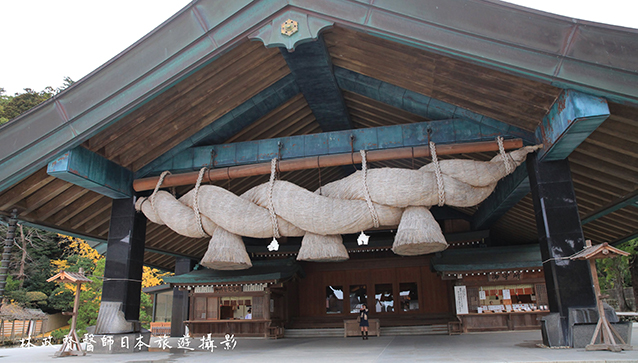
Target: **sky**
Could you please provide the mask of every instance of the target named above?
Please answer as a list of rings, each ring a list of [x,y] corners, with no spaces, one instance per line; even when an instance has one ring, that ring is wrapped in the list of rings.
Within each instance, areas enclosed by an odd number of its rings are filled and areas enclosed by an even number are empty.
[[[39,91],[48,86],[55,88],[63,85],[63,78],[67,76],[76,81],[88,74],[121,52],[158,26],[190,2],[190,0],[111,0],[104,2],[93,0],[0,0],[0,78],[0,85],[9,96],[28,88]],[[520,5],[575,18],[628,27],[638,28],[638,0],[607,0],[603,1],[585,0],[509,0]]]

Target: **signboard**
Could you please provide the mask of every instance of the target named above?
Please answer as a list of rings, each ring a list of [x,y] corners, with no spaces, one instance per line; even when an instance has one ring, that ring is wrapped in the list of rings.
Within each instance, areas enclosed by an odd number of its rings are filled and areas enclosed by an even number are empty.
[[[466,286],[455,286],[454,289],[455,299],[456,311],[457,315],[467,314],[469,313],[468,309],[468,305],[467,294]]]
[[[512,299],[511,298],[510,290],[508,289],[504,289],[503,292],[503,299],[506,300]]]
[[[194,288],[194,293],[224,293],[247,292],[257,292],[264,291],[268,287],[267,283],[260,283],[256,284],[251,284],[231,286],[198,286]]]

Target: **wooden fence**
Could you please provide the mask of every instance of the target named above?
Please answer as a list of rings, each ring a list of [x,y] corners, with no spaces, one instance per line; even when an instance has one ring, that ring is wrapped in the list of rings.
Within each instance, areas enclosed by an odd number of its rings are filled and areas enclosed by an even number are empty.
[[[20,339],[31,337],[34,338],[39,335],[43,334],[43,320],[0,320],[0,325],[1,339],[3,343],[6,341],[14,341]]]
[[[150,325],[151,334],[154,336],[160,336],[165,335],[170,336],[171,334],[171,323],[169,322],[151,322]]]

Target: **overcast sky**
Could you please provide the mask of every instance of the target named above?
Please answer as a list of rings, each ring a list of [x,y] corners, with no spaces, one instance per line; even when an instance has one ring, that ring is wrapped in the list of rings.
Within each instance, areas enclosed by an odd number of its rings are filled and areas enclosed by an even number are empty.
[[[23,87],[40,91],[47,86],[60,87],[65,76],[78,80],[118,54],[188,4],[191,0],[112,0],[105,2],[90,0],[0,0],[0,26],[2,30],[0,60],[0,87],[5,88],[7,95],[22,91]],[[513,3],[576,18],[629,27],[638,28],[638,0],[607,0],[603,1],[583,0],[511,0]]]

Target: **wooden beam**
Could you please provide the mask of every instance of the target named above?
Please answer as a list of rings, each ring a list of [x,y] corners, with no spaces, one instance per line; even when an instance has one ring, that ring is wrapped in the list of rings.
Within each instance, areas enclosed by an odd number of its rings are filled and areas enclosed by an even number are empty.
[[[472,223],[472,229],[477,230],[488,229],[515,205],[530,192],[530,187],[527,168],[525,162],[511,174],[499,181],[493,193],[484,201],[480,205],[480,206],[473,216]]]
[[[378,80],[374,78],[339,67],[335,67],[335,75],[340,87],[347,91],[355,93],[426,118],[432,120],[438,120],[454,118],[465,118],[475,122],[480,125],[483,132],[488,134],[492,130],[518,137],[530,142],[534,142],[534,136],[531,132],[479,114],[443,101],[391,84]]]
[[[599,126],[609,117],[610,113],[606,99],[571,90],[564,90],[544,118],[536,131],[536,141],[546,146],[539,153],[539,161],[564,160]]]
[[[47,173],[57,178],[109,197],[115,199],[127,198],[132,196],[131,185],[133,177],[133,173],[129,170],[91,151],[79,146],[66,152],[56,159],[48,164]]]
[[[74,230],[78,228],[85,223],[104,211],[110,208],[112,204],[112,200],[105,198],[100,200],[84,210],[79,214],[69,220],[64,226],[68,226],[69,229]]]
[[[295,170],[302,170],[362,163],[360,153],[342,153],[330,155],[320,155],[298,159],[282,160],[279,164],[279,170],[283,172]],[[265,175],[270,174],[271,162],[231,167],[217,169],[212,169],[205,173],[203,179],[204,183],[215,180],[224,180],[259,175]],[[400,148],[368,151],[367,156],[368,162],[398,159],[409,159],[415,157],[430,157],[429,146],[417,146]],[[492,151],[499,150],[496,142],[478,142],[458,144],[439,144],[437,148],[437,155],[447,155],[465,153]],[[164,180],[163,187],[168,187],[195,184],[198,177],[198,171],[189,173],[168,175]],[[159,177],[151,177],[135,180],[133,186],[136,192],[154,189]],[[504,148],[509,149],[515,149],[523,146],[523,141],[519,139],[504,140]]]
[[[74,185],[35,211],[38,220],[45,220],[47,219],[56,213],[67,207],[75,201],[83,196],[90,191],[87,189]]]
[[[70,219],[76,216],[81,213],[87,208],[97,202],[101,199],[106,197],[99,194],[89,191],[89,192],[75,201],[66,208],[61,210],[52,216],[50,222],[55,225],[61,225],[65,223]]]
[[[198,170],[211,163],[211,153],[214,154],[213,166],[217,168],[270,161],[273,157],[279,157],[283,160],[334,154],[356,152],[360,150],[378,150],[427,145],[430,140],[438,144],[466,143],[495,140],[496,135],[508,138],[515,137],[492,128],[485,129],[473,121],[465,119],[450,119],[448,120],[432,121],[398,125],[302,135],[218,145],[195,147],[182,151],[152,171],[151,175],[157,175],[166,169],[174,173]]]
[[[280,48],[281,53],[297,83],[314,116],[324,132],[352,129],[352,123],[344,100],[334,75],[330,55],[321,35],[317,40],[302,44],[296,47],[294,52],[290,52],[285,48]]]
[[[152,247],[145,247],[145,252],[149,252],[179,258],[188,258],[194,260],[198,260],[202,257],[192,255],[182,254],[164,250]]]
[[[618,210],[632,205],[636,206],[636,203],[638,203],[638,190],[635,191],[615,200],[589,213],[582,218],[581,222],[583,225],[593,221],[606,215],[614,212]]]
[[[67,182],[62,180],[55,180],[50,183],[33,194],[25,199],[24,203],[25,209],[19,212],[22,215],[28,214],[44,205],[51,200],[73,186],[73,184]]]
[[[11,209],[15,204],[31,195],[55,179],[46,173],[46,168],[42,168],[33,174],[12,187],[0,195],[0,210],[7,211]]]

